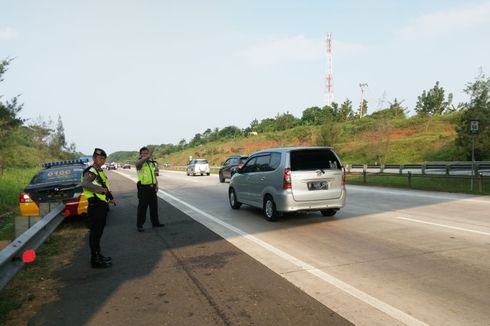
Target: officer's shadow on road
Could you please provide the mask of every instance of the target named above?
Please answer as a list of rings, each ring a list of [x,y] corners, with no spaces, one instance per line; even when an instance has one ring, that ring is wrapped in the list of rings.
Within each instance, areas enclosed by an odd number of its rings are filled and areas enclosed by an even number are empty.
[[[72,264],[56,272],[55,278],[61,285],[58,291],[59,296],[57,300],[44,306],[39,313],[29,321],[28,325],[85,325],[99,319],[101,314],[115,313],[117,309],[123,311],[124,307],[119,300],[112,300],[114,295],[123,285],[128,293],[139,293],[143,295],[146,289],[130,288],[138,286],[133,284],[142,284],[146,287],[152,287],[141,280],[153,272],[157,264],[162,261],[162,257],[172,244],[163,240],[166,233],[171,232],[166,228],[152,228],[148,217],[145,227],[147,231],[141,233],[136,231],[136,220],[137,198],[135,184],[121,177],[113,177],[111,181],[112,188],[117,202],[117,206],[111,206],[107,218],[107,223],[102,238],[101,245],[103,254],[112,257],[113,263],[112,268],[95,269],[90,266],[90,255],[88,245],[88,232],[79,232],[85,235],[83,245],[76,250]],[[80,218],[69,223],[71,228],[78,228],[82,229],[87,227],[86,218]],[[168,207],[159,199],[159,214],[163,217],[167,215]],[[119,306],[115,307],[107,307],[108,301]],[[129,298],[124,304],[130,304],[134,298]],[[178,246],[188,245],[188,243],[179,243]],[[166,219],[162,217],[163,222],[168,223]]]

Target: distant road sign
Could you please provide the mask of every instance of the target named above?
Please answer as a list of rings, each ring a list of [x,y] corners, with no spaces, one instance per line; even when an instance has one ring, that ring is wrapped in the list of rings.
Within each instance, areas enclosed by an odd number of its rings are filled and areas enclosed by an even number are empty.
[[[470,120],[470,133],[473,134],[478,134],[479,130],[479,120]]]

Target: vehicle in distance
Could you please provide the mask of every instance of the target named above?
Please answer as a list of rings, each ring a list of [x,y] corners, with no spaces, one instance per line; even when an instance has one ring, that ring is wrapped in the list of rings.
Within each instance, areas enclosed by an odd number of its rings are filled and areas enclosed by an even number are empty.
[[[63,213],[65,217],[68,217],[87,213],[88,202],[85,197],[81,185],[81,175],[85,167],[84,160],[66,160],[68,161],[49,162],[41,164],[45,168],[35,175],[30,182],[20,194],[19,199],[20,216],[40,216],[40,205],[46,203],[64,202],[65,206]]]
[[[225,182],[225,179],[230,179],[235,170],[234,168],[241,168],[247,159],[249,157],[245,155],[233,155],[229,157],[228,157],[219,169],[219,180],[221,183]]]
[[[344,207],[346,201],[345,172],[340,159],[331,147],[290,147],[288,148],[276,148],[260,151],[252,154],[242,167],[237,169],[230,181],[228,192],[230,206],[234,209],[238,209],[244,204],[264,209],[265,219],[271,221],[277,220],[284,212],[307,211],[319,211],[325,216],[333,216],[340,208]]]
[[[125,169],[131,169],[131,165],[128,161],[127,163],[123,164],[122,168]]]
[[[117,170],[117,164],[115,162],[111,162],[108,166],[108,170]]]
[[[194,176],[197,174],[203,175],[205,174],[209,176],[210,175],[210,171],[209,164],[207,159],[192,159],[189,163],[186,169],[186,173],[188,177],[190,175]]]

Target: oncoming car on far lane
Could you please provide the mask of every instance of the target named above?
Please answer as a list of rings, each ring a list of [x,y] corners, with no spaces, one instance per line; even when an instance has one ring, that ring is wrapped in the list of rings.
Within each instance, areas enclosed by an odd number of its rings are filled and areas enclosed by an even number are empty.
[[[41,212],[40,205],[44,203],[64,202],[65,206],[63,213],[64,217],[68,217],[87,213],[88,203],[84,195],[81,185],[81,176],[84,169],[86,160],[78,159],[80,160],[70,160],[42,163],[44,169],[38,172],[20,194],[19,199],[20,216],[39,216]]]

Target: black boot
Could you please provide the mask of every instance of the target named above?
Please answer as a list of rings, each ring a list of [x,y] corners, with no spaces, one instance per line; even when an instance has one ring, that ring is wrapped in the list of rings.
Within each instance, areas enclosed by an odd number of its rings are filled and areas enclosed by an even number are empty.
[[[107,268],[112,266],[112,264],[110,261],[106,261],[102,260],[99,256],[93,256],[91,259],[91,266],[94,268]]]
[[[111,262],[112,260],[112,258],[108,256],[105,256],[99,253],[96,255],[100,258],[99,259],[105,262]]]

